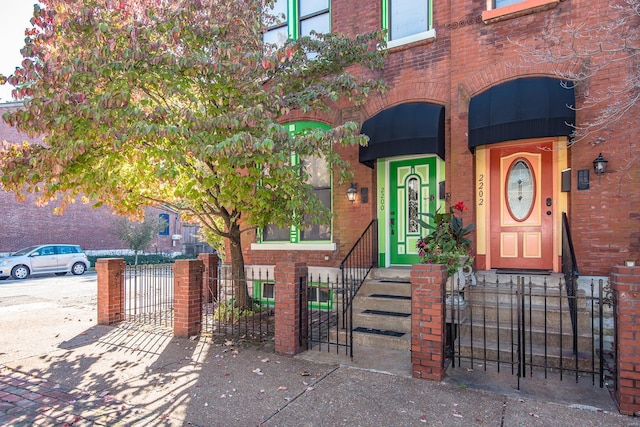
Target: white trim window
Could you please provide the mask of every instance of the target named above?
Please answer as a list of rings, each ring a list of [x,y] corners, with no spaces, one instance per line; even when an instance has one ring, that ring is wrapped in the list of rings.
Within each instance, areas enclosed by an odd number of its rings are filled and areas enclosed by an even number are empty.
[[[431,0],[382,0],[382,27],[388,31],[387,38],[387,47],[391,48],[397,46],[417,41],[435,37],[435,32],[432,27],[432,4]]]

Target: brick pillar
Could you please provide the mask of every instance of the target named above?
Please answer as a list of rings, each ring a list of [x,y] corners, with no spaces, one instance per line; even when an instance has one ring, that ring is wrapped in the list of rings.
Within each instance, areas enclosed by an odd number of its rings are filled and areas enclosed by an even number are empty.
[[[102,325],[110,325],[118,322],[124,320],[124,275],[126,266],[124,259],[118,258],[101,258],[97,260],[95,267],[97,274],[97,299],[98,323]]]
[[[275,284],[275,352],[287,355],[294,355],[306,350],[307,346],[306,338],[307,334],[307,276],[308,270],[305,263],[282,262],[276,264],[274,272]]]
[[[610,281],[615,303],[614,309],[616,359],[616,384],[615,397],[620,413],[627,415],[640,415],[640,267],[629,267],[615,266],[612,271]]]
[[[199,334],[201,329],[202,299],[202,284],[203,262],[200,260],[177,260],[174,265],[174,336],[179,337],[188,337]]]
[[[202,299],[203,303],[211,303],[218,299],[218,267],[219,259],[217,254],[205,253],[198,254],[198,260],[202,261],[204,265],[202,288]]]
[[[445,283],[447,278],[446,269],[443,265],[419,264],[412,266],[411,275],[412,296],[411,307],[412,314],[411,327],[412,377],[441,381],[445,372]]]

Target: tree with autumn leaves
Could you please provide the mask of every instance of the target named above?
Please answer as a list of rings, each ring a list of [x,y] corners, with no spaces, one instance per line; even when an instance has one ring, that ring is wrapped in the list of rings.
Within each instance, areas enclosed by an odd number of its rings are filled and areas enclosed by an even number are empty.
[[[240,235],[250,227],[308,225],[328,221],[331,214],[314,195],[305,168],[290,162],[291,156],[322,157],[347,180],[349,173],[346,163],[331,149],[336,144],[366,144],[366,138],[358,133],[359,126],[351,121],[327,130],[318,129],[291,135],[282,124],[291,111],[322,111],[339,100],[358,105],[371,93],[383,89],[383,83],[376,78],[376,69],[382,65],[381,32],[351,37],[335,34],[319,34],[288,41],[282,46],[265,45],[261,34],[280,17],[270,15],[271,0],[42,0],[34,7],[33,28],[26,33],[22,64],[8,80],[25,106],[4,116],[5,121],[31,136],[43,136],[42,144],[4,145],[0,153],[1,186],[22,198],[26,193],[36,193],[42,203],[58,198],[63,205],[81,197],[95,206],[108,205],[118,214],[140,215],[145,206],[164,204],[179,210],[185,219],[199,221],[209,233],[228,240],[234,277],[246,284]],[[237,286],[235,303],[243,309],[251,304],[246,286]]]

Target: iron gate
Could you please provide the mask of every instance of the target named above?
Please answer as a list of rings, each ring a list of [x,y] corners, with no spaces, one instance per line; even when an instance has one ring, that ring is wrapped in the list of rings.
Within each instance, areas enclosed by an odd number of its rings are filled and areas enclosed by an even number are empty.
[[[506,369],[518,377],[518,390],[521,378],[534,375],[534,371],[542,371],[546,379],[549,372],[559,373],[561,379],[566,376],[575,377],[576,383],[581,378],[590,378],[593,383],[603,387],[610,369],[613,350],[613,326],[611,294],[601,279],[597,285],[592,281],[589,291],[579,291],[568,297],[560,278],[557,284],[549,284],[546,276],[542,283],[534,283],[530,277],[511,277],[508,282],[490,283],[483,281],[474,286],[465,286],[461,289],[460,281],[455,285],[456,289],[447,298],[447,350],[452,368],[461,367],[463,362],[472,369],[481,363],[486,371],[491,364],[499,371]]]
[[[307,343],[308,349],[331,351],[337,354],[342,353],[352,357],[352,310],[349,290],[335,278],[315,276],[309,275],[306,282],[307,306],[306,314],[307,326]],[[304,286],[304,281],[300,281],[300,286]],[[305,312],[302,306],[301,313]]]

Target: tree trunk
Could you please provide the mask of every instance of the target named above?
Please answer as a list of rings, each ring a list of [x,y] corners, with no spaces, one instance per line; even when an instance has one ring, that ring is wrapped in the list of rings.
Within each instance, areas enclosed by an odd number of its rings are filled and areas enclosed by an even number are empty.
[[[251,302],[248,290],[244,261],[241,244],[241,236],[239,224],[235,223],[232,223],[229,230],[231,237],[229,238],[230,242],[231,262],[233,286],[234,287],[235,307],[242,309],[251,309]]]

